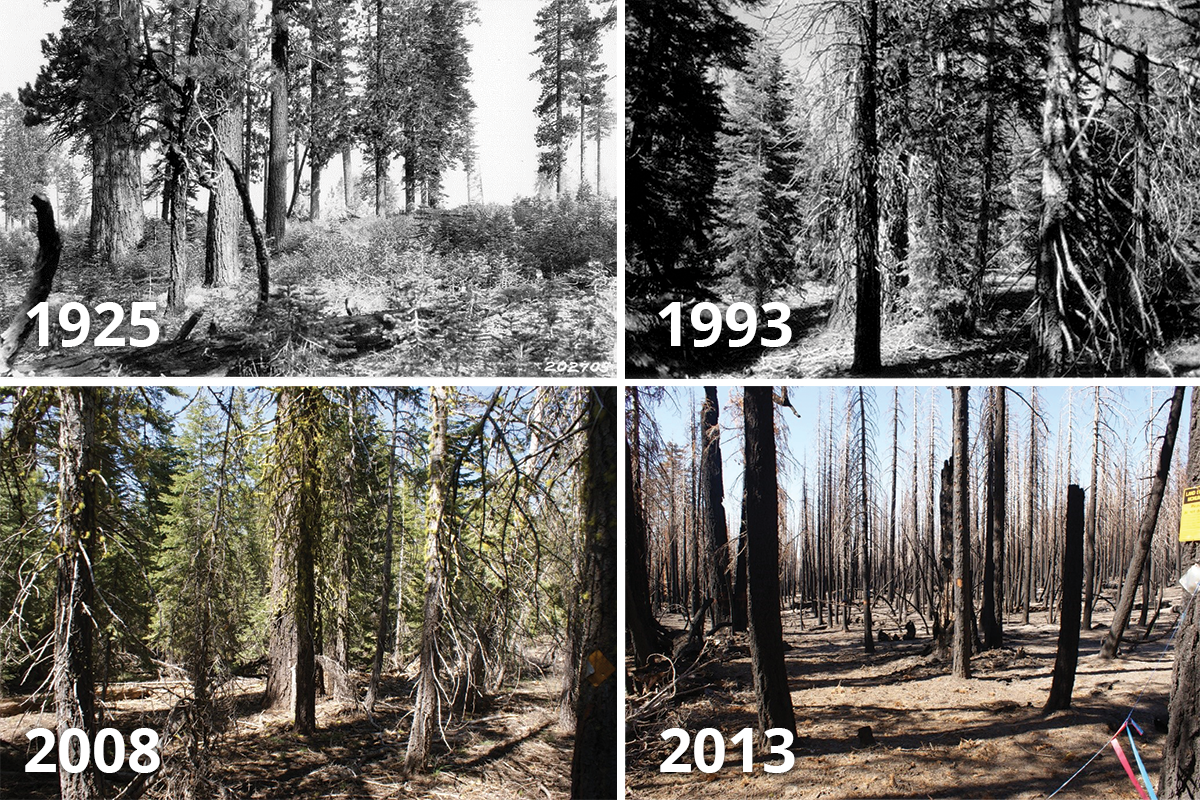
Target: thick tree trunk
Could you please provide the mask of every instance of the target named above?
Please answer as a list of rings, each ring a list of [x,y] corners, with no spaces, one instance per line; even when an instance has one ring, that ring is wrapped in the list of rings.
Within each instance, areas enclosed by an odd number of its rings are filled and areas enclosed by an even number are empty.
[[[778,538],[778,490],[772,388],[746,387],[744,396],[746,517],[750,643],[754,687],[756,696],[760,743],[768,729],[782,728],[795,734],[795,721],[783,652],[783,637],[780,610]]]
[[[271,613],[268,674],[264,702],[264,708],[289,708],[293,711],[295,730],[305,736],[315,731],[315,561],[321,522],[321,473],[318,455],[318,428],[322,423],[320,410],[322,398],[321,389],[284,387],[279,393],[277,411],[276,436],[280,488],[272,509],[272,524],[274,540],[271,579]]]
[[[994,4],[988,6],[986,64],[985,69],[984,100],[985,106],[981,153],[983,162],[979,206],[979,215],[975,248],[975,273],[967,312],[962,326],[966,334],[974,333],[982,313],[987,266],[990,258],[991,236],[992,196],[995,170],[994,165],[995,134],[997,117],[996,57],[996,8]]]
[[[345,205],[347,210],[353,210],[357,205],[354,195],[354,180],[352,160],[352,151],[350,145],[345,145],[342,150],[343,192]]]
[[[1124,579],[1119,600],[1115,609],[1111,627],[1102,644],[1100,654],[1102,659],[1111,659],[1116,655],[1131,613],[1140,579],[1148,557],[1170,469],[1174,447],[1182,411],[1185,387],[1176,387],[1172,397],[1170,409],[1148,502],[1140,523],[1134,542],[1134,551]]]
[[[987,470],[985,536],[984,590],[980,621],[985,649],[995,649],[1003,646],[1005,532],[1006,512],[1006,469],[1007,423],[1004,387],[995,387],[990,390],[992,394],[992,410],[991,427],[987,450]]]
[[[857,108],[856,134],[858,153],[859,188],[855,235],[856,255],[856,286],[853,372],[860,375],[878,374],[881,369],[881,279],[878,261],[879,200],[878,195],[878,173],[879,151],[876,122],[877,107],[876,64],[878,40],[878,0],[862,0],[860,83]]]
[[[1200,795],[1200,777],[1197,772],[1200,761],[1200,606],[1194,596],[1184,598],[1184,614],[1175,637],[1175,654],[1168,712],[1168,730],[1163,744],[1161,769],[1157,795],[1166,798],[1194,798]],[[1191,398],[1188,462],[1185,487],[1200,486],[1200,393],[1193,388]],[[1192,564],[1200,561],[1200,542],[1184,542],[1181,549],[1182,564]]]
[[[715,614],[717,623],[731,621],[731,596],[729,566],[729,550],[726,519],[723,498],[724,489],[720,443],[719,406],[716,386],[705,386],[706,397],[701,412],[703,446],[701,458],[702,514],[711,573],[710,591],[715,603]]]
[[[101,485],[99,453],[96,431],[98,407],[97,388],[72,387],[60,389],[59,449],[60,453],[57,540],[58,546],[53,678],[58,740],[71,728],[82,729],[90,742],[96,735],[92,654],[95,625],[93,613],[94,576],[92,552],[99,536]],[[102,797],[93,759],[89,768],[76,773],[58,769],[61,798],[65,800],[89,800]],[[79,743],[73,739],[70,746],[71,762],[80,763]]]
[[[240,279],[241,263],[238,248],[238,235],[240,214],[237,190],[232,172],[223,155],[234,155],[241,150],[240,110],[236,107],[221,114],[217,119],[215,129],[212,187],[209,196],[208,223],[205,252],[204,286],[232,286]]]
[[[1058,648],[1049,696],[1042,713],[1047,713],[1070,708],[1078,658],[1078,649],[1080,634],[1083,556],[1084,502],[1083,491],[1079,486],[1072,484],[1068,487],[1066,542],[1062,566],[1062,593]]]
[[[288,123],[289,21],[288,16],[291,10],[291,0],[273,0],[272,11],[271,79],[270,88],[270,132],[268,160],[268,170],[266,178],[266,207],[264,213],[266,220],[266,236],[273,247],[278,248],[282,243],[286,229],[289,128]]]
[[[435,651],[442,613],[443,577],[441,547],[446,521],[446,500],[450,477],[447,471],[447,431],[450,390],[445,387],[434,387],[430,394],[430,421],[429,488],[426,506],[425,584],[417,692],[413,710],[413,720],[405,757],[405,769],[410,772],[423,772],[430,756],[437,697]]]
[[[580,800],[587,798],[614,798],[618,796],[617,760],[618,688],[615,672],[603,678],[598,668],[616,667],[618,660],[616,605],[618,572],[616,488],[617,476],[617,392],[615,387],[601,387],[588,391],[586,418],[588,423],[587,442],[582,467],[582,537],[584,566],[581,585],[584,665],[577,672],[578,680],[576,714],[577,721],[571,768],[571,797]]]
[[[971,628],[973,619],[973,595],[970,559],[970,521],[969,500],[968,387],[953,387],[953,439],[954,531],[955,535],[953,551],[954,571],[954,598],[953,673],[956,677],[969,678],[972,646]]]
[[[626,479],[626,597],[627,623],[632,636],[635,662],[638,666],[643,666],[651,655],[668,651],[667,633],[655,618],[651,607],[647,561],[646,525],[642,508],[634,487],[633,467],[634,451],[630,449],[627,460]]]

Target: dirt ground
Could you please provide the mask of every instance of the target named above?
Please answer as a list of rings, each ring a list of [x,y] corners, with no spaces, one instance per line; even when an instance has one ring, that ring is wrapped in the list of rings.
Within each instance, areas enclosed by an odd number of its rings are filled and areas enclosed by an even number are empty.
[[[1044,716],[1040,711],[1048,695],[1059,627],[1050,623],[1046,611],[1035,612],[1026,626],[1017,613],[1006,618],[1004,649],[974,655],[972,679],[951,678],[948,665],[928,654],[930,638],[917,617],[917,640],[878,642],[874,656],[864,655],[860,621],[847,633],[839,626],[817,628],[814,616],[794,610],[784,613],[786,660],[797,727],[794,768],[783,774],[766,773],[759,755],[751,774],[741,772],[741,748],[727,743],[739,729],[757,726],[746,634],[719,633],[702,658],[708,662],[681,683],[679,692],[695,692],[664,713],[649,715],[626,725],[626,783],[628,800],[656,798],[1045,798],[1104,747],[1136,702],[1133,718],[1146,731],[1137,744],[1153,781],[1157,782],[1173,653],[1166,649],[1178,612],[1164,609],[1147,642],[1137,624],[1130,625],[1120,658],[1102,662],[1097,653],[1109,624],[1111,611],[1107,606],[1095,616],[1093,630],[1083,633],[1072,710]],[[662,730],[678,726],[693,734],[708,726],[723,732],[726,742],[726,766],[715,773],[664,774],[658,767],[679,744],[659,738]],[[1111,748],[1106,748],[1057,798],[1125,798],[1137,796]],[[895,635],[900,625],[880,605],[874,624]],[[861,748],[856,731],[869,724],[877,744]],[[632,697],[626,710],[635,715],[644,698]],[[1134,758],[1122,733],[1122,743],[1132,765]],[[694,762],[691,745],[681,761]]]
[[[557,725],[558,678],[523,681],[517,689],[495,698],[487,709],[444,727],[445,742],[435,737],[435,753],[429,773],[407,779],[402,773],[410,717],[409,698],[404,686],[385,683],[373,722],[360,711],[328,700],[317,703],[318,734],[305,740],[291,732],[288,716],[257,712],[263,682],[245,681],[234,698],[238,714],[235,728],[223,739],[214,768],[214,785],[222,787],[225,800],[285,800],[293,798],[325,798],[341,800],[379,800],[383,798],[430,798],[472,800],[557,800],[568,797],[573,738],[560,732]],[[35,726],[54,727],[53,715],[20,710],[15,702],[0,703],[0,798],[57,798],[56,775],[25,775],[24,763],[37,749],[29,749],[24,733]],[[149,696],[109,702],[106,723],[128,733],[142,724],[159,730],[173,698],[169,690],[155,687]],[[170,750],[164,751],[164,768],[172,757]]]

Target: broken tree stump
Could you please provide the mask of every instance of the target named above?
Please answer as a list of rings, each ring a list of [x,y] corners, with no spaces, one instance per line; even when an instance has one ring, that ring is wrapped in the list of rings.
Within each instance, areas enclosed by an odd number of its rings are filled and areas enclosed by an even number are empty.
[[[50,295],[55,275],[60,261],[62,246],[50,202],[44,194],[38,193],[31,198],[37,221],[37,237],[39,245],[32,271],[32,280],[23,303],[19,306],[13,319],[0,338],[0,376],[10,373],[13,359],[28,337],[34,326],[34,320],[28,316],[30,310],[46,300]]]

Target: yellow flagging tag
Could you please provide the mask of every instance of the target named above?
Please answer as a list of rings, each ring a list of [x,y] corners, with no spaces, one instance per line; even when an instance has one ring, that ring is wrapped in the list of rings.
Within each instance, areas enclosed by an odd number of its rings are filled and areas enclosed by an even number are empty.
[[[1200,487],[1190,487],[1185,489],[1180,517],[1179,542],[1200,541]]]
[[[597,650],[588,656],[587,680],[594,686],[598,687],[615,673],[615,668],[612,664],[601,651]]]

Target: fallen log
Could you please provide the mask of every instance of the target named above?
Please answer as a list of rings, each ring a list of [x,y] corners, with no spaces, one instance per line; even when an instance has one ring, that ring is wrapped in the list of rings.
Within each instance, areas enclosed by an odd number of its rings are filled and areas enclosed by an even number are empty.
[[[37,193],[31,199],[37,219],[37,237],[39,245],[32,271],[32,280],[23,303],[19,306],[14,317],[0,338],[0,375],[7,375],[11,370],[12,360],[23,345],[36,323],[28,315],[29,311],[49,297],[60,260],[62,247],[61,238],[57,230],[51,205],[45,194]]]

